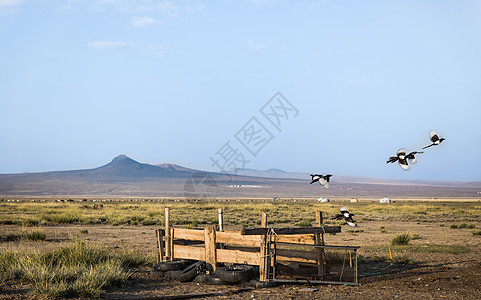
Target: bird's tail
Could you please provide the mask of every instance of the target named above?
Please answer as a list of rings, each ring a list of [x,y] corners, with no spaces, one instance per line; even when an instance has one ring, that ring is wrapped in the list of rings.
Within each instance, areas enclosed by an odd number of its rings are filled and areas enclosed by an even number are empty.
[[[435,144],[431,144],[431,145],[426,146],[421,149],[424,149],[429,148],[430,147],[434,145]]]

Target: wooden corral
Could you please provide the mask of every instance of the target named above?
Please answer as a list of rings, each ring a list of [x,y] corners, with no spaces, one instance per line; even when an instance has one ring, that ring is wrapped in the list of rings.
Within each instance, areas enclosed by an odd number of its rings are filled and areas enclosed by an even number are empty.
[[[309,264],[317,269],[318,278],[322,278],[322,274],[326,274],[326,258],[324,252],[325,243],[324,238],[324,233],[341,233],[341,226],[323,226],[322,212],[318,211],[316,215],[317,226],[313,227],[291,228],[272,228],[267,226],[267,214],[263,211],[260,228],[245,228],[240,231],[224,231],[222,208],[219,211],[219,226],[208,226],[202,229],[174,228],[170,226],[170,210],[166,207],[165,214],[165,228],[157,230],[158,261],[163,262],[178,259],[190,259],[206,262],[213,272],[219,263],[228,264],[247,264],[259,267],[260,281],[272,280],[273,276],[271,267],[281,269],[286,266],[278,262],[288,262],[302,264]],[[276,248],[276,243],[288,245],[304,246],[311,249],[299,249],[294,250]],[[357,283],[357,273],[355,282]]]

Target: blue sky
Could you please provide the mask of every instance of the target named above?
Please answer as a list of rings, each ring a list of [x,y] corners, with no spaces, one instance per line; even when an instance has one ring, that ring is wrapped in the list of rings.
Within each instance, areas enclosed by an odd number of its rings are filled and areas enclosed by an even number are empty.
[[[283,170],[415,180],[481,180],[481,1],[181,1],[154,1],[102,0],[96,1],[0,0],[0,173],[30,172],[90,168],[105,164],[118,154],[125,154],[139,161],[154,164],[168,162],[205,170],[219,171],[212,161],[230,157],[224,167],[241,166],[258,169],[279,168]],[[384,162],[399,149],[417,150],[429,144],[429,132],[432,128],[447,139],[440,146],[429,148],[407,172],[396,165],[388,165]],[[292,105],[276,128],[260,111],[278,91]],[[254,156],[241,141],[251,124],[260,124],[268,134],[249,140],[258,148]]]

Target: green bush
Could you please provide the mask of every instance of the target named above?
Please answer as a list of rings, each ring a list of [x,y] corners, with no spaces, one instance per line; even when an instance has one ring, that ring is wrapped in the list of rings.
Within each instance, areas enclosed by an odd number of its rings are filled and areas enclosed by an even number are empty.
[[[479,236],[481,236],[481,230],[476,230],[472,232],[472,235]]]
[[[411,239],[411,237],[409,233],[402,233],[392,238],[391,245],[407,245]]]

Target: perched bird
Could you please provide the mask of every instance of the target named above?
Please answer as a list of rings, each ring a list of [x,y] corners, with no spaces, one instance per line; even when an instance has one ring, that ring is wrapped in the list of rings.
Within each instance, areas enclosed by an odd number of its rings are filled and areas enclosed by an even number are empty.
[[[407,155],[406,153],[406,149],[402,148],[397,151],[397,156],[392,156],[385,162],[388,163],[393,163],[397,161],[403,170],[409,170],[409,166],[407,161],[408,155],[412,155],[412,158],[414,158],[414,154],[418,153],[416,152],[417,153],[411,152],[411,153]]]
[[[340,210],[341,214],[338,214],[333,217],[333,219],[337,219],[339,220],[344,218],[347,224],[353,227],[356,227],[356,225],[351,217],[355,215],[350,213],[349,213],[347,208],[345,207],[341,207]]]
[[[325,175],[311,174],[311,180],[310,184],[317,182],[321,185],[325,187],[326,189],[329,188],[329,180],[332,175],[330,174]]]
[[[430,139],[432,142],[433,143],[427,146],[422,148],[423,149],[425,149],[435,145],[439,145],[441,142],[445,140],[445,138],[440,138],[434,130],[431,130],[429,134],[430,138]]]

